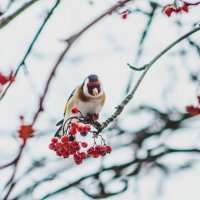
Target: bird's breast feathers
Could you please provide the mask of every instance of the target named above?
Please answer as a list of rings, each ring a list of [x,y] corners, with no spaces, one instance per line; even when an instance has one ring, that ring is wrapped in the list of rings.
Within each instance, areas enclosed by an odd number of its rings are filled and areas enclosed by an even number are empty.
[[[87,114],[91,114],[98,113],[102,110],[105,100],[105,95],[104,93],[96,98],[89,98],[85,96],[84,95],[82,90],[81,87],[78,87],[74,92],[73,96],[71,97],[67,103],[66,110],[69,115],[71,110],[71,109],[76,106],[80,110],[83,115],[83,116],[87,116]]]

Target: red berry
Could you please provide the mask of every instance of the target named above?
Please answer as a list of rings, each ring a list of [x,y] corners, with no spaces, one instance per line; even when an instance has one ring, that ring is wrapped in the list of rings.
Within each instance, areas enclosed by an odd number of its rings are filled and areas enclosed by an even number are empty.
[[[63,155],[58,151],[56,151],[56,155],[59,156]]]
[[[163,11],[169,18],[171,15],[174,11],[174,7],[172,5],[168,5],[163,8]]]
[[[187,12],[189,11],[189,5],[185,4],[181,7],[181,9],[182,11]]]
[[[63,145],[63,149],[67,150],[66,151],[70,149],[69,143],[67,143]]]
[[[73,149],[68,150],[67,154],[68,153],[72,155],[76,153],[76,149],[73,148]]]
[[[94,147],[90,147],[87,151],[88,155],[92,155],[92,154],[95,150],[94,151]]]
[[[58,142],[59,143],[55,143],[56,148],[57,150],[61,150],[63,147],[62,143]]]
[[[75,149],[78,151],[82,148],[81,147],[79,144]]]
[[[188,111],[190,115],[194,116],[200,114],[200,108],[199,107],[195,107],[191,105],[190,106],[186,106],[187,113]]]
[[[187,112],[191,112],[194,108],[191,104],[190,106],[186,106],[186,108]]]
[[[79,123],[77,122],[72,122],[71,125],[71,127],[73,127],[77,129],[79,127]]]
[[[63,154],[63,158],[68,158],[69,156],[70,155],[66,152],[67,153]]]
[[[106,153],[111,153],[112,149],[110,146],[106,146]]]
[[[100,152],[94,151],[92,154],[93,159],[94,158],[98,158],[100,154],[98,153]]]
[[[89,132],[91,129],[92,128],[88,125],[86,125],[83,127],[84,131],[85,132]]]
[[[49,146],[50,151],[51,150],[55,150],[55,144],[54,143],[50,143]]]
[[[58,138],[52,138],[51,141],[53,143],[57,143],[58,142]]]
[[[71,144],[73,148],[76,148],[79,144],[76,140],[71,143]]]
[[[175,8],[174,11],[176,13],[177,13],[181,12],[181,7],[177,7],[179,8]]]
[[[107,155],[106,154],[106,147],[104,146],[100,146],[100,154],[103,156]]]
[[[70,134],[75,135],[77,133],[77,129],[73,127],[71,127],[69,131]]]
[[[82,159],[86,159],[87,158],[87,154],[84,152],[79,153],[81,154]]]
[[[122,19],[125,19],[123,20],[127,19],[128,14],[127,11],[123,11],[122,14]]]
[[[99,153],[100,153],[101,146],[100,145],[96,145],[98,146],[95,146],[95,151]]]
[[[82,155],[80,154],[76,154],[76,152],[73,156],[74,160],[77,161],[82,160]]]
[[[79,111],[77,107],[73,107],[71,111],[74,115],[75,114],[79,112]]]
[[[64,144],[68,143],[69,139],[68,136],[64,135],[65,136],[62,136],[61,140]]]
[[[75,162],[77,165],[78,165],[82,163],[82,160],[77,161],[76,159]]]
[[[66,153],[67,152],[63,149],[59,150],[59,151],[61,154],[62,155]]]
[[[83,148],[87,148],[88,144],[87,142],[82,142],[81,145]]]
[[[83,131],[84,133],[84,126],[80,126],[77,128],[78,132],[82,133]]]

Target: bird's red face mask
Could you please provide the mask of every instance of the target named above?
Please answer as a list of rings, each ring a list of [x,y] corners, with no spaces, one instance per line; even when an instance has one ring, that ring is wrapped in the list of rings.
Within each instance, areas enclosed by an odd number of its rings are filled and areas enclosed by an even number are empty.
[[[88,90],[89,94],[94,95],[92,96],[96,96],[101,92],[100,83],[99,81],[94,81],[96,82],[88,82],[87,85]]]

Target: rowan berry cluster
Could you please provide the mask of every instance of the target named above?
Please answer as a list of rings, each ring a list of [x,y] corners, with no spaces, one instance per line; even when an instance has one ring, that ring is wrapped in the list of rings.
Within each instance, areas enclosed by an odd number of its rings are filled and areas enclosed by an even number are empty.
[[[49,149],[55,151],[57,156],[64,157],[62,158],[67,158],[71,156],[73,157],[75,164],[79,165],[80,164],[88,157],[98,158],[100,156],[104,156],[109,153],[111,153],[112,149],[111,147],[105,144],[105,140],[104,140],[101,135],[101,143],[104,145],[97,145],[95,140],[98,136],[91,131],[91,128],[92,124],[85,124],[83,123],[84,121],[83,117],[77,117],[72,117],[67,120],[67,127],[65,131],[63,131],[64,134],[61,138],[55,137],[51,139],[51,143],[49,145]],[[88,135],[88,133],[94,138],[94,142],[93,146],[92,146],[87,149],[86,148],[88,147],[88,143],[84,141],[83,142],[79,141],[78,141],[77,137],[81,136],[84,137]],[[75,107],[70,111],[74,114],[81,114],[77,107]],[[66,121],[63,125],[65,126]]]
[[[104,156],[108,153],[111,153],[112,149],[110,146],[105,145],[101,146],[103,145],[97,145],[93,147],[91,147],[87,150],[87,154],[88,156],[92,156],[94,158],[98,158],[100,156]]]
[[[168,5],[163,8],[163,11],[169,18],[172,14],[173,13],[188,12],[189,11],[188,7],[190,7],[186,4],[182,5],[183,6],[178,7],[173,4],[169,4],[171,5]]]
[[[189,114],[193,116],[198,115],[200,114],[200,96],[197,96],[198,102],[198,106],[194,106],[192,105],[186,106],[186,110]]]
[[[167,15],[169,17],[174,13],[178,14],[177,13],[185,12],[185,13],[189,12],[189,7],[191,6],[195,6],[199,4],[200,4],[200,2],[192,3],[190,3],[178,0],[175,0],[173,4],[170,4],[164,7],[162,11],[163,11],[163,13]]]
[[[53,150],[55,151],[57,156],[62,156],[63,158],[67,158],[71,155],[72,155],[76,164],[81,164],[83,161],[87,156],[88,155],[84,152],[80,152],[81,148],[85,148],[89,145],[85,142],[79,142],[74,139],[76,138],[69,137],[65,135],[66,136],[62,136],[60,139],[55,137],[51,139],[51,143],[49,145],[49,149]]]

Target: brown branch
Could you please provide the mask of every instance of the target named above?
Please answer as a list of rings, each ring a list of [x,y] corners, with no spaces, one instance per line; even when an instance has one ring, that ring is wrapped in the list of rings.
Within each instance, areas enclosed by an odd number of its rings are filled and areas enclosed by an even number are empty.
[[[151,163],[155,162],[160,158],[166,155],[173,153],[200,153],[200,149],[179,149],[165,148],[163,151],[157,154],[153,155],[151,155],[151,149],[150,152],[145,158],[136,158],[133,160],[127,163],[121,165],[108,167],[109,168],[104,168],[99,171],[92,174],[90,174],[79,179],[73,182],[54,191],[50,193],[49,193],[40,199],[47,199],[52,196],[54,196],[62,192],[67,190],[72,187],[79,185],[82,181],[87,180],[85,179],[96,177],[103,172],[113,170],[113,172],[117,173],[121,173],[124,169],[134,164],[140,164],[133,171],[126,175],[128,177],[132,175],[137,175],[140,171],[142,162],[143,163]],[[96,196],[95,195],[96,198],[100,198],[100,196]],[[113,193],[110,193],[110,197],[112,194]],[[106,197],[108,197],[108,192],[107,195]]]
[[[17,10],[12,14],[8,16],[1,19],[0,22],[0,29],[1,29],[7,25],[8,24],[20,14],[32,5],[38,1],[39,0],[32,0],[28,2],[23,5]]]
[[[21,155],[21,153],[24,147],[24,142],[21,146],[17,156],[15,157],[17,158],[15,158],[10,162],[1,166],[0,165],[0,170],[8,167],[15,164],[19,159],[19,158]]]
[[[11,194],[11,192],[13,189],[15,185],[15,183],[13,181],[15,177],[17,169],[18,164],[21,157],[23,151],[26,144],[26,142],[23,142],[22,147],[21,145],[20,150],[18,156],[14,160],[12,164],[13,166],[14,164],[14,170],[11,177],[7,183],[6,186],[10,184],[10,186],[4,198],[3,199],[3,200],[7,200],[8,199],[10,194]],[[10,166],[9,164],[8,166]]]

